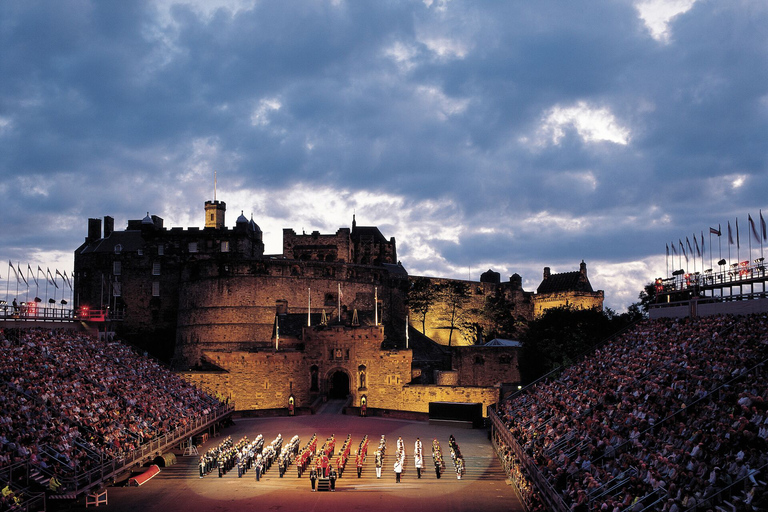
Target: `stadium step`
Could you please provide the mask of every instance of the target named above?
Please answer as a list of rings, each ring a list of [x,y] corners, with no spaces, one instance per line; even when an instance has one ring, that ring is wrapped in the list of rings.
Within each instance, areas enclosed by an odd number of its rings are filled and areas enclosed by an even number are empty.
[[[35,469],[30,472],[30,479],[31,479],[43,487],[47,487],[51,478],[43,474],[39,470]]]

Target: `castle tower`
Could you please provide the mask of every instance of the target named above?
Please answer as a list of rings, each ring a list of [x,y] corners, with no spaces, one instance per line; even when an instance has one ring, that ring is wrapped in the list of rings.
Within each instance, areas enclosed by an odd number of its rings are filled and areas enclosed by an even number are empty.
[[[226,202],[215,200],[214,201],[205,201],[205,228],[223,229],[225,226],[225,220]]]

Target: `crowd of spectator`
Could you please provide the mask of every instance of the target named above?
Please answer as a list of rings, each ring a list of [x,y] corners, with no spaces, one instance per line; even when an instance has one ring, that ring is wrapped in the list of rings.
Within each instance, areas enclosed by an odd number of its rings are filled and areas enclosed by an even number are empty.
[[[88,469],[139,447],[142,443],[171,432],[208,413],[221,405],[220,401],[188,383],[155,361],[117,341],[102,341],[83,332],[32,328],[0,331],[0,344],[3,356],[0,362],[0,469],[15,463],[26,461],[37,467],[50,470],[64,476]]]
[[[768,454],[768,314],[743,317],[720,316],[645,321],[554,378],[540,382],[502,404],[500,414],[525,456],[572,511],[601,510],[615,511],[651,509],[669,511],[692,509],[706,510],[720,503],[722,489],[742,507],[763,507]],[[501,445],[502,455],[532,504],[540,502],[523,468],[512,452]]]

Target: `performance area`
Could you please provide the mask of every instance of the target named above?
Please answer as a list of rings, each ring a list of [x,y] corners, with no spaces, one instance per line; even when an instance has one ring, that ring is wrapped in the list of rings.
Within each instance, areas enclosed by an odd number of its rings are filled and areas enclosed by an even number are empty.
[[[346,438],[350,436],[351,454],[341,477],[335,481],[335,491],[312,491],[308,468],[298,479],[296,463],[292,463],[281,479],[276,462],[257,481],[253,466],[239,478],[236,466],[219,478],[217,468],[201,478],[199,472],[199,457],[179,457],[176,465],[161,469],[160,473],[142,486],[109,488],[109,505],[103,509],[124,512],[137,510],[156,511],[182,510],[186,511],[287,510],[335,511],[342,510],[459,511],[523,511],[522,506],[517,499],[492,449],[485,429],[457,429],[420,422],[377,418],[364,418],[337,414],[331,401],[318,415],[259,419],[236,419],[234,424],[198,448],[200,456],[229,437],[236,443],[246,435],[251,442],[261,433],[267,445],[281,433],[285,446],[294,435],[299,436],[301,449],[316,434],[317,452],[332,434],[336,440],[334,455],[329,458],[334,467]],[[450,454],[449,438],[453,434],[465,461],[465,472],[459,480]],[[398,437],[402,437],[405,449],[405,462],[400,484],[396,482],[394,468]],[[432,441],[436,438],[440,443],[444,459],[444,469],[440,479],[436,478],[432,455]],[[414,446],[417,436],[422,441],[425,467],[419,479],[414,464]],[[365,435],[369,438],[368,453],[358,479],[355,455]],[[387,443],[380,478],[376,478],[375,453],[383,434]]]

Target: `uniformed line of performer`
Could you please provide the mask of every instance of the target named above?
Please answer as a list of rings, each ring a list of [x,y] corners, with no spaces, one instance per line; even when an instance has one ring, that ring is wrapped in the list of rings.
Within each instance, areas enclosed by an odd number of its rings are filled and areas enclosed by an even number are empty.
[[[295,459],[298,453],[299,447],[299,437],[295,434],[288,443],[283,448],[278,458],[279,477],[282,478],[290,465]]]
[[[394,471],[396,475],[396,483],[400,483],[401,479],[401,475],[404,470],[406,462],[406,457],[404,443],[402,437],[398,437],[397,444],[397,450],[395,456]]]
[[[215,469],[219,467],[219,457],[233,446],[231,437],[226,437],[222,442],[206,451],[200,458],[199,463],[199,476],[202,478]]]
[[[439,442],[437,439],[433,439],[432,446],[432,455],[437,479],[440,479],[443,468],[444,470],[444,465],[443,458]]]
[[[376,472],[377,478],[381,478],[381,470],[386,449],[386,440],[384,435],[382,435],[378,446],[375,455],[375,462]]]
[[[317,457],[316,466],[318,473],[318,477],[327,478],[329,475],[331,465],[330,460],[334,453],[335,445],[335,435],[333,435],[329,438],[328,438],[321,448],[318,456]]]
[[[414,445],[414,461],[417,474],[417,478],[421,479],[421,471],[423,468],[423,448],[422,443],[418,437],[417,438]]]
[[[358,450],[356,458],[357,475],[360,479],[362,473],[363,465],[367,457],[368,449],[368,435],[365,435],[360,444]]]
[[[458,479],[460,480],[465,471],[464,459],[457,444],[453,435],[449,435],[449,445],[451,452],[451,456],[453,460]]]
[[[269,445],[265,446],[262,452],[262,462],[263,466],[262,471],[262,476],[267,472],[280,454],[281,453],[283,440],[281,434],[278,435]]]
[[[296,461],[297,473],[297,477],[300,478],[312,461],[316,453],[317,435],[313,433],[313,435],[304,447],[300,451]]]
[[[252,442],[248,443],[246,438],[244,437],[245,443],[239,443],[239,450],[237,456],[238,477],[241,478],[253,466],[255,458],[261,451],[263,446],[263,437],[260,433]]]
[[[350,452],[351,434],[348,434],[346,439],[338,453],[339,453],[337,457],[336,462],[337,477],[340,478],[342,477]]]

